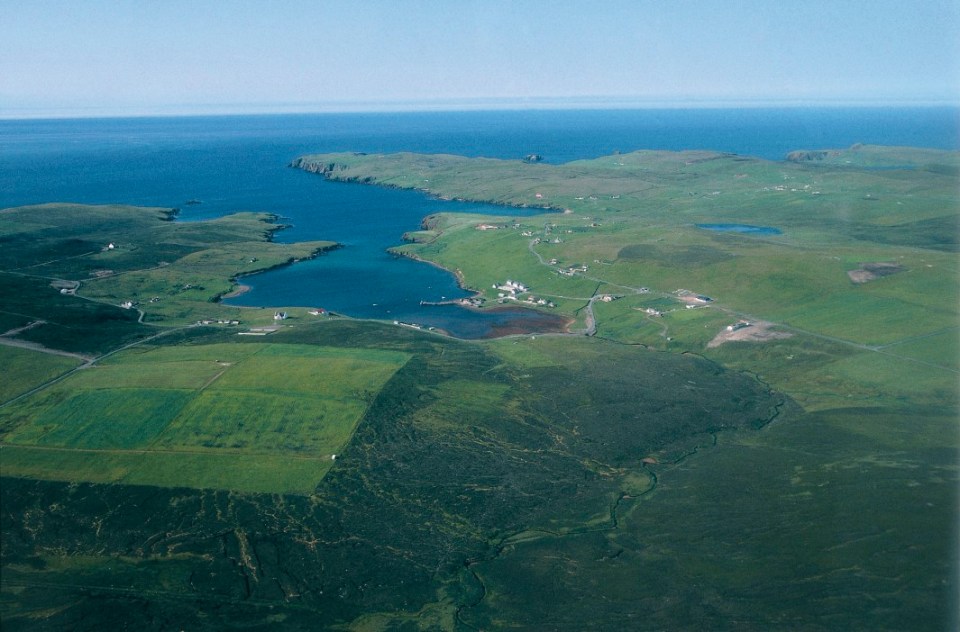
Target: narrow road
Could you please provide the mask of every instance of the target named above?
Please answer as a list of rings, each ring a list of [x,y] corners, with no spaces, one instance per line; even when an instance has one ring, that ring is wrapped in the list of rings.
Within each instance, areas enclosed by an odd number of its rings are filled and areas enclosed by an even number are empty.
[[[0,339],[0,345],[21,348],[48,354],[75,358],[87,362],[92,361],[94,357],[71,352],[48,348],[41,344],[7,337],[10,334],[4,334]]]

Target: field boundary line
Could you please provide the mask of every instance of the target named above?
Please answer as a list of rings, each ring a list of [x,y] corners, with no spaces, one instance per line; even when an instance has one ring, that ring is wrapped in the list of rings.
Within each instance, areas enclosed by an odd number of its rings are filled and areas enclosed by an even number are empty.
[[[177,450],[142,448],[123,449],[119,448],[75,448],[59,446],[47,446],[32,444],[23,444],[4,442],[0,442],[0,450],[6,448],[53,452],[78,452],[95,454],[134,455],[157,454],[165,454],[176,455],[185,454],[209,456],[238,457],[272,457],[289,458],[306,461],[322,461],[329,460],[330,454],[311,456],[287,452],[242,452],[217,449],[197,450],[181,449]]]

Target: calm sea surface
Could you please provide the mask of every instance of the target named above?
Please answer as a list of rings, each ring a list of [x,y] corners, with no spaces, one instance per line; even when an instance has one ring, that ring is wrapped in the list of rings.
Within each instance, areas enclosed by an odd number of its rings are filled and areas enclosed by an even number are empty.
[[[778,160],[791,150],[842,147],[860,143],[960,149],[960,108],[821,109],[792,109],[474,112],[0,121],[0,208],[54,201],[96,204],[113,203],[182,208],[182,221],[205,219],[247,209],[278,214],[292,227],[276,235],[278,242],[321,239],[339,241],[346,247],[317,259],[245,279],[255,289],[230,303],[251,306],[318,306],[356,317],[409,321],[441,327],[463,337],[481,337],[529,318],[531,330],[538,326],[536,314],[521,311],[480,315],[454,306],[420,306],[420,302],[465,296],[451,275],[432,266],[391,256],[384,252],[426,215],[443,211],[472,211],[517,216],[519,211],[487,205],[438,201],[418,193],[327,182],[321,177],[285,167],[294,158],[305,153],[344,151],[385,152],[408,151],[515,159],[536,152],[552,164],[638,149],[709,149]],[[200,200],[202,204],[185,206],[187,200]]]

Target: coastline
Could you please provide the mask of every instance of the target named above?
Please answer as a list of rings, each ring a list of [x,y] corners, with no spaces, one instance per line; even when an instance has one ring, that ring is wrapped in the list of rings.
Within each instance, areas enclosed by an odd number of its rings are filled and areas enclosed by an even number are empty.
[[[220,303],[225,299],[234,298],[244,294],[252,290],[252,286],[247,285],[240,282],[243,278],[290,266],[302,261],[315,259],[325,253],[342,248],[342,244],[335,242],[330,242],[330,244],[316,248],[309,256],[300,258],[292,257],[281,263],[252,270],[236,275],[229,279],[230,283],[234,285],[228,292],[215,295],[210,302]]]
[[[252,286],[242,284],[238,284],[235,289],[227,293],[221,295],[219,299],[228,299],[237,297],[242,295],[252,290]]]
[[[482,204],[502,207],[506,209],[541,209],[544,214],[569,212],[566,208],[550,205],[534,205],[522,203],[512,203],[496,200],[467,197],[453,197],[442,195],[423,187],[409,186],[403,186],[391,183],[382,182],[369,177],[340,177],[335,174],[348,170],[343,164],[334,162],[325,164],[321,162],[309,160],[308,155],[297,157],[289,163],[288,167],[302,170],[306,172],[322,176],[326,181],[348,184],[355,184],[382,187],[388,189],[411,191],[416,191],[436,200]]]

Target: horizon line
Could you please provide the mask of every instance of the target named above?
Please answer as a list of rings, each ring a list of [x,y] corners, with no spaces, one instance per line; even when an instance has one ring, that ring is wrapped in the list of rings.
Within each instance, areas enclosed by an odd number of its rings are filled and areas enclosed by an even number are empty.
[[[506,111],[702,109],[751,109],[774,108],[796,109],[829,107],[840,108],[960,107],[960,99],[905,99],[881,98],[861,99],[839,98],[809,99],[775,99],[767,98],[745,99],[702,98],[694,99],[645,99],[630,97],[493,97],[483,98],[420,100],[250,103],[186,104],[109,106],[78,106],[20,107],[0,109],[0,120],[54,120],[116,118],[170,118],[189,117],[318,114],[410,113]]]

